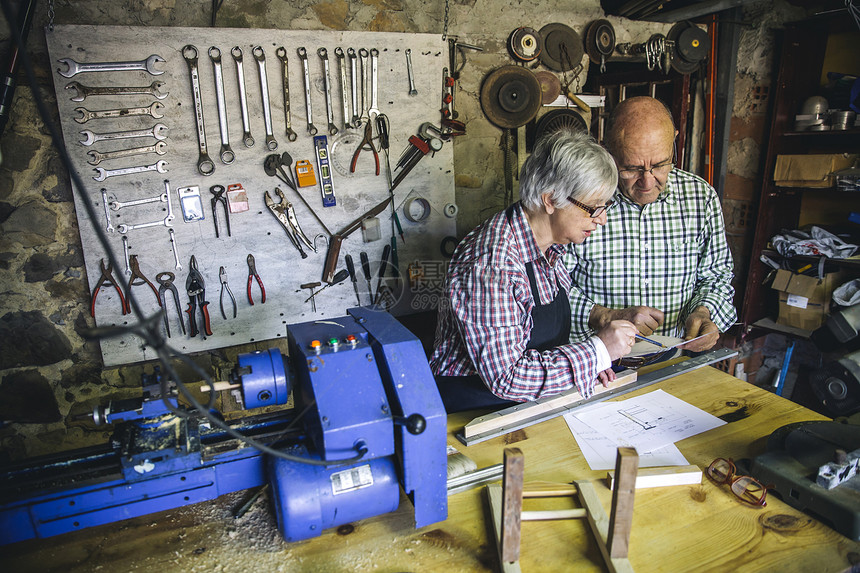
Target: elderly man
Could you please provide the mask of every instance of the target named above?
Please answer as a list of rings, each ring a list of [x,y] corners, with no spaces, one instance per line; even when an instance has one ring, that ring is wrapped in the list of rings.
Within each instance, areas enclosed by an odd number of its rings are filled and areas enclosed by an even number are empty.
[[[591,394],[597,379],[606,384],[614,378],[610,362],[626,354],[635,340],[636,328],[626,320],[609,321],[584,342],[569,344],[570,312],[568,296],[571,280],[562,260],[565,244],[581,244],[605,222],[618,177],[611,156],[587,135],[562,129],[539,141],[522,167],[520,201],[474,229],[456,248],[447,273],[444,299],[440,302],[435,348],[430,362],[447,412],[483,407],[497,407],[554,394],[575,387],[585,398]]]
[[[607,225],[597,229],[586,244],[570,246],[564,260],[574,281],[570,296],[572,316],[571,340],[581,340],[615,320],[622,319],[632,322],[644,336],[654,333],[697,340],[685,347],[690,350],[701,351],[711,348],[736,319],[731,282],[733,273],[732,260],[726,240],[720,202],[713,188],[697,176],[676,168],[675,131],[671,113],[660,101],[649,97],[634,97],[620,103],[609,117],[605,144],[615,160],[619,175],[618,188],[614,196],[617,206],[608,214]]]

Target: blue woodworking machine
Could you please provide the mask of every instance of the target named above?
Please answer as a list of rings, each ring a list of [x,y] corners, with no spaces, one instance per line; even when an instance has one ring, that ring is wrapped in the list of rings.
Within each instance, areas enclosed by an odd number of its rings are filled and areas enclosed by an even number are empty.
[[[245,409],[285,404],[293,392],[294,409],[248,416],[224,424],[234,433],[202,417],[177,415],[162,401],[164,390],[175,407],[175,389],[157,373],[144,377],[144,397],[96,410],[95,419],[116,425],[110,444],[38,459],[0,469],[0,544],[51,536],[209,500],[225,494],[269,483],[280,529],[287,542],[318,536],[326,529],[398,509],[401,486],[413,503],[416,528],[447,519],[446,462],[446,415],[420,342],[388,313],[355,307],[343,318],[289,326],[289,359],[275,349],[240,356],[230,379],[240,387]],[[269,446],[271,453],[247,445],[235,432]]]

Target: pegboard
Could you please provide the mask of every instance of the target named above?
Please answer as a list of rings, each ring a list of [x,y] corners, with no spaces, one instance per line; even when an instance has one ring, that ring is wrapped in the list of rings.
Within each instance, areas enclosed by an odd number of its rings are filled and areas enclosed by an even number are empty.
[[[111,223],[110,244],[119,261],[125,258],[119,225],[162,221],[169,211],[162,201],[110,210],[103,205],[102,188],[111,200],[126,202],[162,195],[169,184],[176,249],[182,269],[177,268],[168,227],[160,225],[126,231],[129,255],[137,255],[141,272],[158,288],[157,274],[174,272],[184,324],[188,331],[186,280],[192,254],[205,281],[212,335],[191,337],[180,332],[177,312],[170,292],[166,301],[171,334],[167,343],[180,352],[194,352],[285,337],[287,324],[340,316],[359,303],[350,280],[329,287],[314,297],[315,311],[302,284],[321,281],[328,247],[321,237],[316,240],[317,252],[304,247],[308,257],[303,259],[263,200],[267,190],[277,204],[276,186],[293,206],[301,228],[311,241],[325,230],[294,191],[264,170],[266,156],[287,152],[294,161],[310,159],[318,182],[320,175],[313,137],[308,133],[303,66],[296,49],[307,49],[313,124],[327,140],[336,205],[323,208],[320,184],[298,190],[332,234],[340,230],[389,196],[385,154],[379,150],[380,174],[376,175],[372,151],[362,150],[352,174],[349,165],[365,128],[345,128],[337,48],[378,49],[378,108],[390,121],[390,164],[395,173],[399,158],[424,121],[439,125],[443,69],[448,64],[447,47],[439,35],[384,33],[208,28],[125,27],[59,25],[46,34],[63,134],[74,166],[87,188],[73,190],[90,292],[101,277],[100,262],[105,256],[94,229]],[[390,309],[396,315],[431,309],[435,301],[413,293],[406,277],[410,262],[444,261],[440,246],[456,232],[452,144],[447,141],[437,153],[423,157],[393,193],[405,239],[396,243],[401,280],[385,279],[390,286],[404,285]],[[360,267],[359,252],[366,252],[371,263],[372,289],[376,291],[383,248],[391,242],[392,226],[390,207],[378,216],[381,239],[365,242],[361,228],[344,240],[337,269],[343,269],[346,253],[355,259],[361,305],[369,305],[368,287]],[[167,125],[166,153],[113,158],[91,166],[89,151],[105,152],[156,145],[155,137],[99,141],[85,147],[85,129],[98,134],[150,129],[157,124]],[[198,131],[190,71],[181,49],[190,44],[197,48],[199,81],[208,154],[216,168],[206,177],[198,171]],[[133,335],[100,340],[105,367],[153,359],[154,352]],[[231,236],[227,236],[223,208],[218,213],[220,237],[215,236],[210,187],[238,184],[246,190],[249,210],[230,214]],[[137,62],[153,55],[165,59],[153,67],[165,73],[153,76],[145,71],[86,72],[68,78],[59,74],[68,68],[58,61],[67,57],[80,63]],[[229,165],[220,161],[221,140],[214,67],[208,53],[212,45],[220,49],[229,142],[236,159]],[[141,87],[160,81],[168,97],[158,100],[152,95],[89,95],[82,101],[71,101],[78,91],[67,85]],[[121,314],[121,303],[113,287],[103,286],[94,307],[98,326],[131,324],[132,316]],[[147,107],[160,102],[162,117],[132,116],[92,119],[80,124],[78,107],[93,111]],[[275,150],[268,150],[259,69],[251,50],[258,45],[263,49]],[[241,48],[252,146],[244,145],[237,69],[230,49]],[[203,219],[185,222],[177,189],[198,186]],[[282,64],[275,53],[284,46],[288,60],[291,122],[297,140],[287,141]],[[335,136],[329,133],[322,61],[316,51],[323,46],[328,51]],[[95,180],[97,166],[110,170],[155,164],[159,160],[166,162],[166,173],[150,171]],[[252,306],[246,294],[249,254],[253,254],[267,294],[265,305],[255,280]],[[160,310],[156,296],[145,283],[131,288],[136,300],[148,316]],[[237,317],[232,319],[232,303],[223,295],[228,319],[221,316],[219,268],[223,266],[237,303]],[[409,95],[406,50],[411,52],[417,94]],[[91,201],[98,220],[89,221],[81,201]],[[345,57],[347,84],[350,80],[350,58]],[[113,268],[114,278],[126,271]],[[411,219],[403,210],[412,207]]]

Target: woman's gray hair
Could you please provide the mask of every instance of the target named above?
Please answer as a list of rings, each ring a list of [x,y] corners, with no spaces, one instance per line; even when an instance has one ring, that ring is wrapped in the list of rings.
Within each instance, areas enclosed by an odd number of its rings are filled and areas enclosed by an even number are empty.
[[[587,133],[561,128],[541,138],[535,145],[532,153],[523,164],[520,179],[520,196],[525,209],[532,211],[540,209],[542,205],[542,195],[549,192],[554,207],[563,209],[573,205],[566,199],[571,198],[587,203],[590,199],[596,205],[608,200],[616,188],[618,177],[617,168],[611,155]]]

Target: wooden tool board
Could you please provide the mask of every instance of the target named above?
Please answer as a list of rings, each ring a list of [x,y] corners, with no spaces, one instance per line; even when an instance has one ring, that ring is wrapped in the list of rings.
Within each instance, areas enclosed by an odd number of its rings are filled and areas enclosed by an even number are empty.
[[[284,337],[287,324],[340,316],[358,303],[350,280],[331,286],[317,296],[315,313],[301,284],[321,281],[327,248],[321,239],[304,260],[263,200],[279,186],[294,208],[302,229],[311,240],[324,230],[293,190],[263,170],[267,154],[288,152],[294,161],[309,159],[320,178],[312,136],[307,131],[303,66],[296,48],[307,48],[313,123],[327,139],[337,206],[323,208],[319,185],[298,189],[331,232],[336,233],[388,196],[385,154],[379,149],[380,175],[376,176],[372,151],[362,150],[353,174],[348,167],[365,127],[345,129],[336,47],[378,49],[378,108],[390,121],[390,161],[392,170],[423,122],[439,125],[443,69],[448,63],[447,47],[439,35],[388,33],[209,28],[133,27],[61,25],[46,33],[63,135],[74,166],[86,186],[73,192],[91,293],[101,275],[100,262],[105,256],[94,227],[107,228],[101,188],[113,199],[125,202],[160,195],[170,183],[176,242],[182,269],[177,269],[167,226],[128,230],[129,254],[138,256],[141,271],[158,289],[157,273],[174,272],[186,329],[188,301],[185,285],[192,254],[204,279],[213,336],[182,336],[171,294],[166,299],[171,335],[167,343],[180,352],[192,352]],[[445,263],[439,245],[456,232],[452,144],[447,141],[439,152],[424,157],[394,192],[406,242],[397,241],[400,274],[406,281],[408,264],[418,261],[438,268]],[[148,172],[94,181],[95,167],[87,163],[89,150],[101,152],[155,144],[153,137],[99,142],[87,148],[80,143],[82,130],[104,133],[150,128],[158,122],[169,127],[166,155],[147,154],[101,162],[98,166],[113,169],[167,162],[167,173]],[[146,86],[157,80],[165,82],[164,118],[124,117],[75,122],[78,106],[91,111],[147,106],[158,100],[150,96],[91,96],[80,102],[70,101],[76,92],[65,87],[73,81],[89,86]],[[367,285],[360,268],[359,251],[366,251],[372,264],[372,288],[376,290],[381,253],[391,238],[390,208],[379,215],[380,240],[364,243],[361,228],[344,241],[337,269],[345,268],[343,256],[349,252],[355,261],[362,306],[369,304]],[[198,137],[190,72],[181,51],[188,43],[196,47],[207,147],[216,169],[208,177],[198,173]],[[80,73],[68,79],[57,72],[67,67],[57,61],[68,57],[80,63],[138,61],[155,54],[166,60],[155,67],[165,72],[155,77],[144,71]],[[221,238],[215,238],[210,186],[240,183],[248,194],[249,211],[230,214],[232,236],[228,237],[222,209],[218,212]],[[152,359],[156,356],[134,335],[100,340],[105,367]],[[221,142],[213,65],[207,52],[212,45],[220,49],[230,144],[236,159],[229,166],[218,159]],[[168,214],[164,203],[157,202],[109,211],[113,227],[161,220]],[[112,287],[103,287],[96,302],[95,319],[98,326],[132,324],[133,315],[122,315],[119,298]],[[276,151],[267,149],[259,69],[251,51],[257,45],[263,48]],[[244,146],[236,65],[230,53],[233,46],[241,47],[253,147]],[[185,223],[176,189],[198,186],[205,219]],[[406,288],[391,311],[402,315],[435,307],[435,300]],[[283,66],[275,51],[283,45],[288,58],[291,123],[299,138],[289,143],[285,130]],[[328,50],[334,122],[340,133],[328,135],[323,65],[316,51],[322,46]],[[252,307],[246,294],[247,254],[253,254],[266,291],[266,304],[260,304],[260,290],[254,280]],[[235,319],[225,293],[226,321],[219,310],[219,267],[224,267],[239,309]],[[148,316],[158,311],[157,298],[146,284],[132,287],[132,294]],[[409,96],[405,50],[410,48],[418,95]],[[123,261],[122,233],[108,233],[112,251]],[[90,222],[81,201],[91,201],[98,219]],[[422,209],[418,198],[426,199],[431,209]],[[411,205],[414,222],[403,211]],[[114,268],[114,278],[126,271]]]

